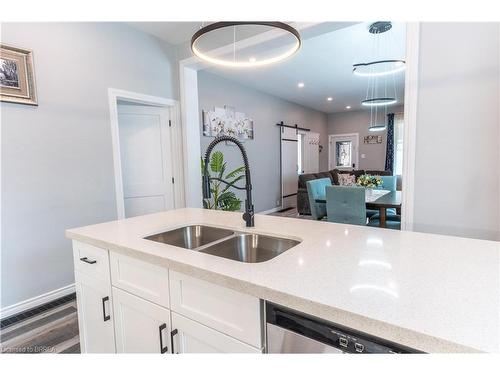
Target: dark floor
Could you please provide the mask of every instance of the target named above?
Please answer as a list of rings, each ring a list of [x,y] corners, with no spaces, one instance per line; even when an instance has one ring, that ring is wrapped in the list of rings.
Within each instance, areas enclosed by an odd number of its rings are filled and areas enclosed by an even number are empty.
[[[76,305],[75,297],[60,301],[51,305],[45,305],[43,309],[39,308],[35,313],[28,313],[20,314],[13,318],[9,319],[3,319],[0,331],[0,352],[5,353],[80,353],[78,325]]]
[[[299,215],[297,209],[298,208],[293,207],[292,208],[276,212],[269,214],[271,216],[290,217],[293,218],[312,220],[312,216],[308,215]]]

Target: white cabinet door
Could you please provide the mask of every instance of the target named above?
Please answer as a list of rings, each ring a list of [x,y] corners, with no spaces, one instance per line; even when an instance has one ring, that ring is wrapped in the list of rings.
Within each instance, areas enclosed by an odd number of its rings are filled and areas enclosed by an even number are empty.
[[[116,347],[118,353],[170,353],[170,334],[171,330],[170,321],[170,311],[164,308],[128,293],[117,288],[113,287],[113,296],[115,316],[116,338]]]
[[[115,353],[115,348],[113,318],[112,302],[111,297],[111,286],[109,281],[94,277],[85,273],[76,271],[75,276],[75,282],[77,298],[78,314],[78,319],[80,335],[80,344],[82,353]]]
[[[173,347],[172,349],[174,353],[261,353],[262,350],[243,343],[233,338],[173,312],[171,312],[174,337],[173,335]]]

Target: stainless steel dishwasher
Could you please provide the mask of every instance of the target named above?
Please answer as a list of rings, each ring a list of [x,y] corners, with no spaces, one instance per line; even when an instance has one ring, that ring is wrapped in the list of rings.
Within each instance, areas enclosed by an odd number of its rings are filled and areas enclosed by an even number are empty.
[[[369,353],[390,353],[394,354],[405,353],[417,353],[418,351],[390,342],[386,340],[362,333],[280,306],[266,302],[266,329],[267,353],[352,353],[356,354]]]

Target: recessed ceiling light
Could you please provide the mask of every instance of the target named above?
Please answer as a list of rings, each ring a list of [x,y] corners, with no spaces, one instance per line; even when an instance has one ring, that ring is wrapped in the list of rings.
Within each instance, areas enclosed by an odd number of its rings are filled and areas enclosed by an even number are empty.
[[[300,88],[302,88],[306,85],[302,82],[299,82],[297,86]]]
[[[328,97],[327,100],[327,101],[331,101],[334,99],[332,97]]]
[[[348,105],[344,108],[349,109],[351,109],[351,107],[352,106]]]

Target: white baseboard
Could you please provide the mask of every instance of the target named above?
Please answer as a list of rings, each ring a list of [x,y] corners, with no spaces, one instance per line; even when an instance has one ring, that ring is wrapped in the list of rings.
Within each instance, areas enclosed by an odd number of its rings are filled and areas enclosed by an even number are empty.
[[[73,283],[66,286],[43,294],[20,302],[3,308],[0,311],[0,320],[8,317],[36,307],[52,301],[65,296],[74,292],[75,292],[75,284]]]
[[[275,207],[275,208],[263,211],[258,212],[257,214],[267,215],[268,214],[280,211],[283,208],[279,207]]]

